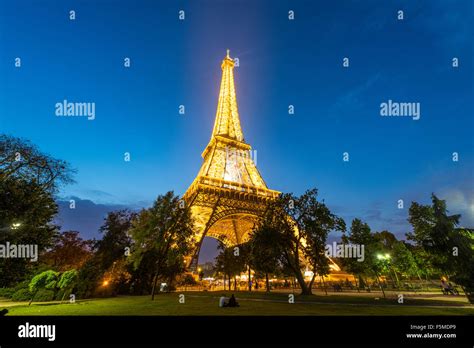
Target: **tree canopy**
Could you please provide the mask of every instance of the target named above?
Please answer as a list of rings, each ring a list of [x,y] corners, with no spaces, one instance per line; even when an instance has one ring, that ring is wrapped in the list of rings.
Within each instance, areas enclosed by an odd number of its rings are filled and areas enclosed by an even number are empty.
[[[184,270],[185,264],[184,256],[187,256],[194,246],[194,240],[193,223],[190,210],[171,190],[164,195],[159,195],[151,208],[142,210],[133,222],[130,234],[135,243],[130,259],[137,270],[146,263],[147,268],[142,268],[143,273],[153,276],[152,299],[153,299],[157,282],[159,278],[166,279],[171,283],[177,275]]]

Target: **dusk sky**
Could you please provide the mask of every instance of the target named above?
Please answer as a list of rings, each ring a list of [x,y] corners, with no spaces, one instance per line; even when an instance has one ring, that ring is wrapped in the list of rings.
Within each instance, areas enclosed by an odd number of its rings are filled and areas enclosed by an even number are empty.
[[[0,1],[0,132],[30,140],[44,152],[67,161],[78,170],[75,184],[64,187],[57,198],[61,201],[74,197],[79,201],[74,212],[62,202],[59,221],[64,229],[79,230],[84,237],[98,237],[97,229],[107,211],[121,207],[148,207],[156,196],[170,190],[182,195],[196,176],[202,162],[201,154],[210,139],[215,116],[221,73],[220,65],[228,48],[232,57],[238,57],[240,66],[235,68],[237,97],[244,138],[257,152],[257,166],[270,189],[299,194],[315,186],[329,207],[349,223],[355,217],[363,218],[376,231],[387,229],[401,237],[411,229],[406,220],[411,201],[428,203],[432,192],[447,200],[449,211],[462,214],[462,226],[474,227],[473,48],[473,1],[156,1],[85,0],[79,1]],[[66,99],[71,102],[95,102],[96,118],[55,116],[55,104]],[[388,101],[420,103],[421,118],[380,116],[380,104]],[[211,259],[213,244],[204,248],[203,260]],[[178,10],[185,10],[185,21],[178,20]],[[124,57],[131,58],[131,68],[124,68]],[[397,10],[404,10],[404,20],[397,20]],[[399,198],[405,201],[404,209],[396,208]],[[69,10],[76,11],[76,20],[69,20]],[[288,10],[294,10],[295,20],[288,20]],[[131,162],[124,162],[124,152],[130,152]],[[460,61],[457,69],[451,65],[454,56]],[[185,105],[185,115],[178,114],[179,105]],[[21,58],[21,68],[14,67],[16,57]],[[349,57],[349,67],[343,67],[343,57]],[[287,113],[290,103],[295,109],[294,116]],[[349,152],[349,162],[343,162],[343,152]],[[452,161],[453,152],[459,153],[459,162]]]

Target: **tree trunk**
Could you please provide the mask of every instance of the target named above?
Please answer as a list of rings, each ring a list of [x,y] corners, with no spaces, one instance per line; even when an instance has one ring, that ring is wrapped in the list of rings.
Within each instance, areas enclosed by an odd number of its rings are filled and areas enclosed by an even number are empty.
[[[321,276],[322,281],[324,290],[325,291],[325,295],[328,295],[327,290],[327,288],[325,284],[324,278],[325,277]]]
[[[354,276],[354,280],[356,287],[358,293],[360,293],[359,284],[357,280],[357,277]]]
[[[422,278],[419,272],[417,270],[416,274],[417,272],[417,276],[420,282],[420,290],[423,291],[424,287],[423,279]]]
[[[31,300],[30,300],[28,305],[30,306],[33,301],[33,300],[36,295],[38,291],[37,291],[32,295]]]
[[[151,298],[152,302],[154,299],[156,286],[158,279],[158,275],[159,274],[155,273],[153,283]]]
[[[397,274],[395,270],[393,268],[392,271],[394,273],[397,285],[397,289],[400,289],[400,282]]]
[[[304,278],[300,270],[299,272],[295,272],[295,275],[302,291],[301,295],[311,295],[312,293],[310,289],[308,287],[304,280]]]
[[[313,275],[310,281],[309,286],[308,286],[310,291],[312,291],[312,287],[316,276],[316,274],[317,273],[313,272]]]
[[[390,271],[389,272],[389,276],[392,283],[392,287],[395,288],[395,286],[398,290],[398,285],[395,280],[395,279],[392,274],[394,272]]]
[[[64,299],[66,295],[66,288],[63,293],[63,295],[61,299],[61,302],[60,303],[62,304]]]
[[[235,274],[234,277],[234,291],[237,291],[237,282]]]
[[[460,286],[462,287],[461,288],[464,293],[470,304],[474,304],[474,292],[473,292],[471,287]]]
[[[269,279],[268,273],[265,273],[266,281],[266,291],[269,292],[270,292],[270,288]]]
[[[56,300],[57,294],[59,290],[59,289],[55,287],[53,290],[53,300]]]
[[[248,270],[248,285],[249,291],[252,291],[251,274],[251,270],[249,265]]]
[[[377,281],[381,290],[383,294],[384,300],[386,297],[385,292],[382,285],[380,281],[380,279],[377,273],[375,273]]]

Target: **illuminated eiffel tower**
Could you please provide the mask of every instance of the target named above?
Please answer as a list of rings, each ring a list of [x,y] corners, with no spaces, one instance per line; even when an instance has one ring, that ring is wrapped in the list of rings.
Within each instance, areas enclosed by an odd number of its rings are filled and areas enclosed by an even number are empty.
[[[276,198],[281,192],[268,189],[258,170],[251,156],[251,146],[245,142],[240,123],[235,90],[233,73],[234,63],[227,49],[227,54],[222,63],[222,76],[215,122],[210,141],[202,154],[204,161],[197,176],[182,198],[190,207],[195,222],[196,240],[198,244],[194,254],[188,260],[188,264],[192,270],[196,267],[202,241],[205,236],[213,237],[221,241],[227,246],[237,245],[247,240],[256,220],[263,212],[269,200]]]

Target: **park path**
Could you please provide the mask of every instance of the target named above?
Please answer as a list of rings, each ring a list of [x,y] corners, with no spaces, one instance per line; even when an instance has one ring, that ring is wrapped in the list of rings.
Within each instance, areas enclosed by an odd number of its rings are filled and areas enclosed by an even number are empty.
[[[13,301],[9,299],[4,298],[0,298],[0,309],[5,308],[22,305],[28,304],[30,302],[28,301]],[[46,304],[44,303],[51,304],[59,304],[62,302],[60,301],[49,301],[45,302],[32,302],[32,305],[37,304]]]

